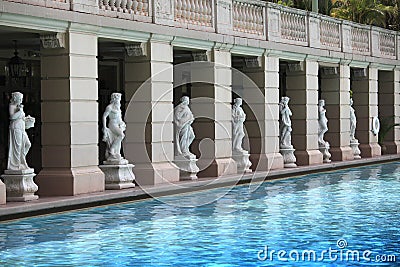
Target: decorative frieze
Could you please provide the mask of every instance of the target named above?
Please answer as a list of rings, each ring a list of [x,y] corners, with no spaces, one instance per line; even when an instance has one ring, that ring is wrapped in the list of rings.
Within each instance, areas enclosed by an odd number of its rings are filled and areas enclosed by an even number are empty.
[[[328,76],[334,76],[338,75],[339,71],[338,73],[338,67],[323,67],[321,68],[323,75]]]
[[[143,42],[145,43],[137,43],[125,44],[125,48],[127,56],[131,57],[146,56],[147,56],[147,43]]]
[[[362,78],[367,77],[367,69],[365,68],[352,68],[352,73],[354,78]]]
[[[244,58],[245,66],[247,68],[261,68],[262,66],[262,60],[261,56],[257,57],[248,57]]]
[[[299,62],[297,63],[291,63],[287,64],[287,70],[290,72],[303,72],[305,68],[304,67],[304,62]]]
[[[210,51],[195,51],[197,52],[192,52],[193,61],[210,61]]]
[[[45,34],[40,36],[40,38],[41,44],[44,49],[63,48],[65,47],[65,33],[52,33],[50,34]]]

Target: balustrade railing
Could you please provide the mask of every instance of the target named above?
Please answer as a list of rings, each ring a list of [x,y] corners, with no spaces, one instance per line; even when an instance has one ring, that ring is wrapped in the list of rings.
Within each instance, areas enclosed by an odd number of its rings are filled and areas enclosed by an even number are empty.
[[[260,35],[264,35],[264,29],[265,21],[263,13],[263,7],[252,3],[248,3],[235,0],[233,2],[233,27],[234,31]]]
[[[307,42],[307,31],[306,14],[298,12],[292,12],[288,8],[281,11],[280,17],[281,27],[281,39],[291,40],[299,42]]]
[[[256,0],[85,0],[3,0],[9,2],[82,12],[159,24],[220,33],[226,35],[239,36],[247,38],[262,39],[272,42],[285,43],[316,48],[394,59],[400,59],[400,52],[398,46],[400,35],[396,32],[324,16],[267,2]]]
[[[115,11],[119,12],[132,14],[145,16],[149,16],[149,0],[99,0],[99,5],[100,9],[105,10]]]
[[[396,55],[396,35],[392,33],[383,32],[379,32],[379,48],[381,55],[387,55],[385,56],[395,57]]]
[[[320,44],[328,48],[340,48],[341,46],[341,40],[340,23],[323,17],[320,22]]]
[[[370,52],[370,32],[368,28],[360,27],[357,25],[352,25],[351,32],[351,40],[352,50],[364,53],[366,53]]]
[[[213,14],[212,9],[212,0],[175,0],[175,9],[174,15],[175,21],[192,24],[211,27],[212,25]]]
[[[21,3],[38,6],[43,6],[51,8],[68,10],[69,8],[70,10],[70,0],[23,0],[25,1],[19,0],[8,0],[6,1],[12,2],[16,2]]]

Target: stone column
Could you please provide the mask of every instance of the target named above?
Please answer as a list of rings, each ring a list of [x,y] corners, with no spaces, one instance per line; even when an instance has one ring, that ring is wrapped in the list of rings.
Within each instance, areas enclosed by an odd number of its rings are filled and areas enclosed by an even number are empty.
[[[390,125],[392,125],[396,123],[400,123],[400,69],[396,69],[392,71],[379,71],[379,80],[378,84],[379,88],[379,113],[381,121],[381,127],[384,127],[383,123]],[[382,153],[389,154],[396,154],[400,153],[400,131],[399,127],[393,128],[387,133],[383,143],[385,147],[385,151],[382,146]]]
[[[268,56],[262,56],[257,58],[259,67],[250,67],[246,66],[243,71],[247,76],[251,79],[252,83],[243,81],[243,98],[247,103],[247,109],[253,112],[246,112],[247,116],[246,127],[249,138],[251,150],[251,160],[253,163],[252,169],[260,171],[264,171],[283,168],[283,158],[279,151],[279,62],[279,58]]]
[[[195,71],[192,70],[192,80],[196,81],[198,79],[209,81],[209,83],[193,84],[191,92],[192,100],[192,111],[196,119],[193,125],[196,136],[195,142],[200,145],[200,150],[203,148],[202,154],[198,162],[198,164],[201,170],[198,174],[199,177],[218,177],[237,173],[237,167],[236,163],[232,158],[232,131],[231,116],[232,91],[231,54],[228,50],[218,49],[214,48],[211,52],[211,60],[216,66],[208,66],[205,70],[195,67]],[[213,147],[206,141],[202,144],[204,138],[210,138],[214,143]],[[199,75],[204,77],[199,78]]]
[[[296,165],[304,165],[323,164],[323,157],[318,147],[318,68],[319,70],[318,62],[307,60],[298,64],[288,64],[287,83],[287,96],[291,98],[289,105],[293,113],[292,120],[292,143],[294,147],[297,160]]]
[[[381,149],[378,143],[378,135],[374,135],[372,132],[372,118],[378,116],[378,69],[371,66],[364,71],[361,69],[356,71],[354,75],[352,87],[354,104],[354,108],[356,112],[357,118],[356,138],[360,141],[361,158],[372,157],[381,155]],[[362,75],[356,74],[358,73],[362,73]]]
[[[321,98],[325,100],[326,106],[329,131],[325,134],[325,138],[330,144],[330,152],[332,156],[331,159],[334,161],[342,161],[353,160],[354,156],[350,145],[350,67],[347,65],[342,65],[342,64],[337,67],[321,67]]]
[[[0,179],[0,205],[6,204],[6,188],[3,182]]]
[[[179,181],[179,170],[177,166],[172,163],[174,159],[173,133],[173,48],[170,43],[170,38],[166,36],[153,35],[150,41],[146,45],[142,44],[138,53],[134,53],[131,57],[127,57],[125,63],[125,84],[126,100],[129,105],[126,110],[125,119],[127,126],[124,148],[124,153],[126,158],[135,165],[135,170],[136,182],[140,185],[153,185],[162,183]]]
[[[38,195],[43,196],[70,195],[104,191],[104,174],[98,167],[98,109],[97,58],[97,36],[93,34],[80,32],[77,25],[73,24],[66,34],[64,48],[62,42],[54,46],[42,43],[44,47],[41,52],[41,70],[42,82],[41,87],[42,107],[42,170],[35,180],[39,187]]]

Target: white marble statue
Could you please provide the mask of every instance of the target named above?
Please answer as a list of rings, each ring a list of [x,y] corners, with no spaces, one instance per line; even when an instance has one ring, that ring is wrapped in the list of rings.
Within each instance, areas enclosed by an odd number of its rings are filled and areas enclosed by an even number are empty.
[[[102,118],[103,124],[103,141],[106,142],[106,151],[105,155],[108,162],[114,162],[120,164],[124,164],[128,162],[121,156],[121,145],[122,141],[125,137],[124,132],[126,129],[126,125],[122,119],[121,104],[120,105],[121,97],[121,93],[112,93],[111,98],[110,104],[106,108]],[[107,117],[108,119],[108,126],[107,123]]]
[[[245,135],[244,128],[244,122],[246,118],[246,115],[243,110],[241,106],[242,104],[242,100],[241,98],[237,98],[234,100],[234,104],[232,108],[232,131],[233,139],[232,146],[234,151],[243,151],[242,144],[243,139]]]
[[[193,129],[191,125],[194,121],[194,117],[189,107],[189,97],[184,95],[181,99],[181,103],[175,108],[174,113],[174,122],[176,126],[175,138],[176,146],[176,155],[179,155],[191,157],[194,156],[189,150],[189,148],[195,137]]]
[[[326,110],[324,106],[325,106],[325,100],[321,99],[318,103],[319,118],[318,120],[319,124],[318,133],[318,143],[320,147],[324,146],[326,145],[326,141],[324,140],[324,136],[325,134],[328,130],[328,120],[326,116]]]
[[[292,113],[288,105],[290,98],[286,96],[282,98],[280,104],[279,102],[280,110],[280,147],[283,148],[292,148],[291,139],[292,126],[291,119]]]
[[[9,130],[9,146],[8,161],[7,170],[26,170],[30,169],[26,162],[26,156],[31,146],[28,136],[25,130],[30,128],[34,126],[35,119],[29,115],[25,116],[22,103],[23,98],[23,94],[19,92],[13,92],[11,100],[9,107],[10,123]]]
[[[357,123],[357,117],[356,119],[355,109],[353,107],[353,100],[354,99],[350,98],[350,141],[356,141],[355,134]]]

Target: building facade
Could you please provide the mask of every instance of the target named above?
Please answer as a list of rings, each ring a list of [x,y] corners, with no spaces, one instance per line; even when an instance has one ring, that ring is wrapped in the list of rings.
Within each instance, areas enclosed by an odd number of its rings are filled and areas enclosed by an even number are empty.
[[[283,158],[279,150],[279,101],[282,96],[289,96],[292,112],[292,139],[298,166],[323,164],[323,156],[318,147],[318,100],[325,99],[329,128],[324,138],[329,142],[333,161],[346,161],[355,159],[350,144],[350,96],[358,118],[356,134],[362,157],[375,157],[383,153],[400,154],[400,130],[397,126],[390,130],[381,146],[372,130],[375,116],[392,124],[400,122],[400,35],[396,32],[354,23],[260,1],[240,0],[16,0],[0,2],[0,28],[1,152],[1,172],[5,169],[7,160],[8,106],[11,92],[20,90],[24,95],[24,102],[29,114],[36,118],[36,127],[28,132],[33,144],[28,160],[38,174],[35,180],[41,196],[73,195],[104,191],[104,175],[99,166],[103,160],[104,146],[101,140],[101,116],[112,92],[122,92],[126,111],[135,115],[125,118],[127,127],[124,149],[125,157],[135,164],[134,172],[139,185],[155,185],[160,183],[180,181],[179,169],[173,164],[174,142],[173,110],[182,95],[188,95],[192,100],[192,112],[200,117],[193,125],[196,136],[192,149],[202,162],[207,162],[199,173],[198,177],[218,177],[237,173],[236,164],[232,158],[231,105],[234,97],[243,97],[246,114],[247,145],[253,170],[262,171],[283,168]],[[23,76],[12,80],[7,65],[16,48],[25,63]],[[177,80],[184,80],[187,74],[175,67],[189,62],[208,62],[210,67],[199,67],[199,72],[190,72],[190,82],[177,85]],[[246,76],[235,75],[237,70]]]

